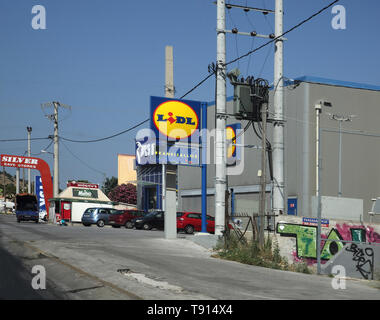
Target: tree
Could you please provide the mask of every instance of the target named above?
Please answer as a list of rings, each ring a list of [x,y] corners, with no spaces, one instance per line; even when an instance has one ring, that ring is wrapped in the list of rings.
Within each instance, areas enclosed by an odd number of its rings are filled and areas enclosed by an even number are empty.
[[[107,196],[108,196],[111,191],[116,188],[118,184],[118,179],[114,176],[110,178],[106,178],[103,185],[102,190]]]
[[[115,201],[120,202],[131,204],[136,204],[137,202],[137,190],[136,186],[130,183],[126,184],[122,184],[113,189],[108,195],[111,201]]]

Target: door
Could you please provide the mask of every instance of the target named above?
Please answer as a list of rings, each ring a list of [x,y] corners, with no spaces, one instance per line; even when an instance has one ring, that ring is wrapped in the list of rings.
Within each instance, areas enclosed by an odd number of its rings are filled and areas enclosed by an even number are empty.
[[[163,230],[164,228],[164,215],[161,211],[161,213],[159,213],[155,216],[154,223],[156,228],[159,229]]]
[[[70,202],[62,201],[61,204],[61,215],[62,219],[69,221],[71,221],[71,204]]]

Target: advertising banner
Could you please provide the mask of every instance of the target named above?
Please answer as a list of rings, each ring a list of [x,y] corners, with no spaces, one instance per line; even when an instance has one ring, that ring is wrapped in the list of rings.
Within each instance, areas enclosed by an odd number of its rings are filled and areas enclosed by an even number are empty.
[[[45,200],[44,193],[41,176],[36,176],[35,179],[35,191],[37,198],[37,199],[39,206],[39,212],[40,218],[44,218],[47,213]]]

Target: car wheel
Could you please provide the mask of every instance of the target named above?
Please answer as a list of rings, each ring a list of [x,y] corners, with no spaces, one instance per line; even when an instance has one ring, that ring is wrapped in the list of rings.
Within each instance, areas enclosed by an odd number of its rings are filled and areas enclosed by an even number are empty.
[[[194,227],[191,225],[187,225],[184,230],[186,230],[184,231],[188,234],[193,234],[194,232]]]
[[[148,223],[144,223],[143,225],[143,229],[146,230],[150,230],[152,228]]]
[[[104,220],[98,220],[97,222],[97,226],[100,227],[104,227],[105,223]]]
[[[133,227],[133,223],[130,221],[128,221],[125,223],[125,227],[128,229],[132,229]]]

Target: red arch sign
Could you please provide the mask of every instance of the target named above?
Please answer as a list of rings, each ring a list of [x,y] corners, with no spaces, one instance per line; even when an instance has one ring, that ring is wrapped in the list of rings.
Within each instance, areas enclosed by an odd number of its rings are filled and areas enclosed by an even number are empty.
[[[1,160],[0,165],[5,167],[24,168],[31,169],[35,169],[40,171],[41,177],[44,193],[45,203],[47,211],[47,218],[49,218],[49,208],[50,206],[49,201],[53,196],[53,192],[52,179],[49,166],[45,161],[39,158],[21,156],[11,155],[7,155],[1,154]]]

